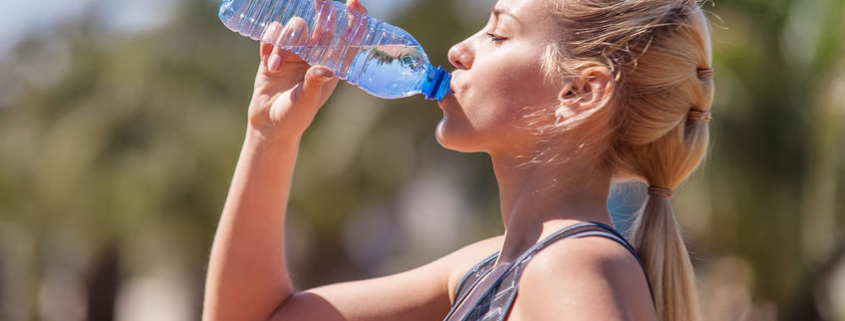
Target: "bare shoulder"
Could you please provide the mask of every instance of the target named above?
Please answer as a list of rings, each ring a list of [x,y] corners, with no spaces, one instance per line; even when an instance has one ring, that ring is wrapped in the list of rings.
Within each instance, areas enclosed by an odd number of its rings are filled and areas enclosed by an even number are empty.
[[[475,242],[459,249],[443,258],[443,260],[447,261],[450,267],[448,282],[448,288],[450,301],[454,302],[454,298],[458,285],[465,274],[478,263],[487,258],[501,249],[504,237],[500,235]]]
[[[611,240],[601,237],[582,237],[563,240],[555,243],[540,252],[530,261],[521,278],[519,291],[509,321],[525,320],[656,320],[653,304],[644,273],[636,258],[621,245]]]
[[[463,273],[479,261],[496,252],[501,245],[501,237],[494,237],[468,245],[437,260],[411,270],[378,278],[329,284],[295,294],[274,312],[272,320],[344,320],[348,321],[361,320],[377,321],[382,320],[440,320],[448,313],[457,285]]]

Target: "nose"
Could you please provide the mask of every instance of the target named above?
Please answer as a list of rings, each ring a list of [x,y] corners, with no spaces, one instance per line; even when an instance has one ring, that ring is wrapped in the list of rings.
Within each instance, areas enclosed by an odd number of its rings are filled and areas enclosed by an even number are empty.
[[[448,52],[448,57],[451,64],[455,67],[459,69],[471,69],[474,57],[471,49],[469,45],[467,40],[459,43],[452,46]]]

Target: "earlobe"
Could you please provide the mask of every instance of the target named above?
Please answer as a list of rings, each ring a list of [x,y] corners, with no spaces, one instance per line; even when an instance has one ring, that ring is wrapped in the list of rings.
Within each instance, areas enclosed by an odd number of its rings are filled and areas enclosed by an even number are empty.
[[[566,105],[560,105],[555,111],[555,125],[559,125],[579,114],[573,110],[573,109]]]

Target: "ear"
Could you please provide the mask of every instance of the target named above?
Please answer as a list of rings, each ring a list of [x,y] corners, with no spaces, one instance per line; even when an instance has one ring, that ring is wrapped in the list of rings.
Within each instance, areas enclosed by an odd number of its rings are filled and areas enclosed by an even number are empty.
[[[555,111],[556,121],[559,123],[563,121],[600,107],[609,99],[614,89],[614,80],[609,69],[603,66],[586,67],[578,73],[578,76],[567,82],[560,92],[559,97],[560,107]]]

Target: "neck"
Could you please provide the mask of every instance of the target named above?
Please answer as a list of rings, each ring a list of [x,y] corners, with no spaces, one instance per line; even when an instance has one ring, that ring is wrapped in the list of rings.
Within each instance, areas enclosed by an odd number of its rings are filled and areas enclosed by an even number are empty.
[[[506,232],[503,247],[499,257],[499,263],[511,262],[542,238],[566,226],[582,221],[595,221],[613,226],[606,204],[610,188],[611,176],[609,172],[600,170],[592,171],[589,160],[574,159],[548,164],[544,163],[522,166],[524,159],[491,154],[496,177],[499,184],[500,204]]]

